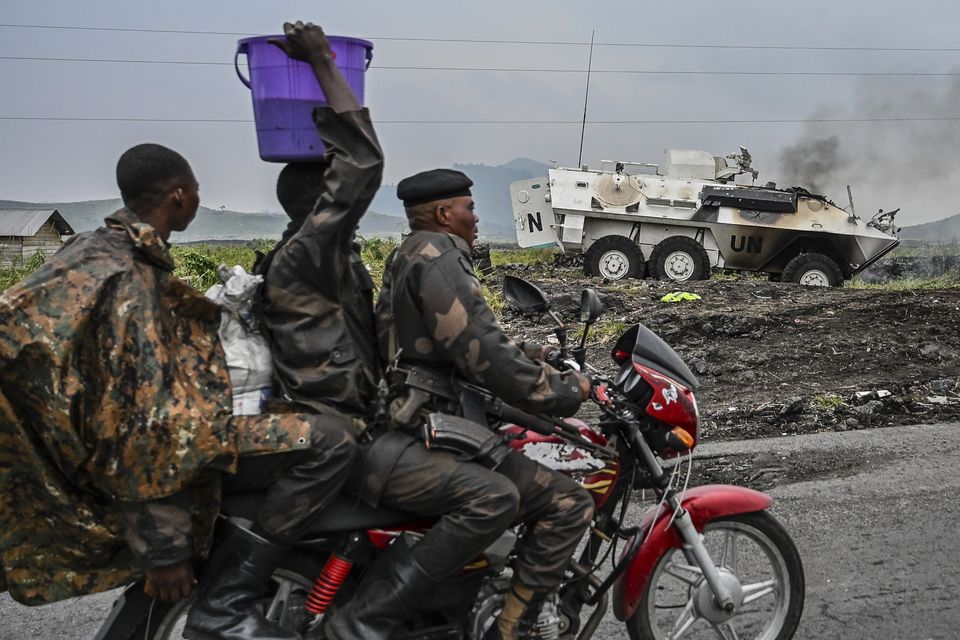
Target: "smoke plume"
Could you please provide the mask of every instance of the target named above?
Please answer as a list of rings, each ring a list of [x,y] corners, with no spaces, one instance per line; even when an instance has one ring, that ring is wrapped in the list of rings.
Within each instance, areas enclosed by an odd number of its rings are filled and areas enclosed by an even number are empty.
[[[845,163],[840,151],[840,139],[836,136],[830,136],[825,138],[805,139],[782,150],[780,156],[780,165],[783,175],[789,176],[790,181],[815,193],[824,193],[830,182],[832,177],[838,174]]]
[[[952,197],[960,185],[960,163],[956,159],[960,145],[960,120],[946,118],[960,118],[960,77],[943,82],[927,77],[914,82],[941,83],[930,88],[904,90],[886,79],[862,85],[849,109],[821,109],[810,119],[850,120],[885,119],[877,122],[815,122],[807,124],[800,140],[780,151],[778,181],[783,186],[798,185],[846,204],[845,186],[851,184],[859,216],[868,217],[879,209],[903,208],[898,221],[905,226],[948,217],[960,212],[960,207]]]

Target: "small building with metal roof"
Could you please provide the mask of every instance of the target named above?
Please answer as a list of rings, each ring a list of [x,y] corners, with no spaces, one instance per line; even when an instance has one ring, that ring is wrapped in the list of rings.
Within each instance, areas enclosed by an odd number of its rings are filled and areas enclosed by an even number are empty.
[[[46,256],[50,256],[59,249],[63,241],[63,236],[73,235],[75,231],[56,209],[0,209],[0,268],[26,264],[37,252],[43,252]]]

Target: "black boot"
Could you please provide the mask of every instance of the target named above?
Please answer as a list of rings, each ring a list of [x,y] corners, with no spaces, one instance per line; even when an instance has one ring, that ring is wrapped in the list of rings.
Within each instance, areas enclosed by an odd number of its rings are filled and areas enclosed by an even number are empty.
[[[402,537],[395,541],[388,552],[376,561],[370,571],[362,580],[356,592],[347,605],[335,612],[324,628],[324,635],[329,640],[388,640],[393,630],[408,616],[419,609],[423,599],[432,593],[438,582],[424,571],[412,554],[409,547]]]
[[[298,640],[301,635],[284,629],[266,620],[254,604],[266,589],[273,571],[286,549],[270,542],[252,532],[230,523],[230,529],[225,540],[213,553],[195,602],[189,611],[183,636],[192,640]]]

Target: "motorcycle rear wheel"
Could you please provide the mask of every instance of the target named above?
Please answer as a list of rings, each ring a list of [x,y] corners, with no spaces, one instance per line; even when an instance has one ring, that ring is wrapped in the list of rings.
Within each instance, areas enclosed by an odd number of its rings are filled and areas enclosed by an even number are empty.
[[[790,536],[774,517],[763,511],[712,520],[704,528],[703,533],[708,550],[728,584],[736,585],[733,591],[741,590],[741,601],[731,616],[705,603],[712,601],[712,594],[698,567],[690,565],[681,549],[670,549],[658,559],[649,583],[635,613],[626,623],[631,640],[688,640],[725,638],[731,640],[788,640],[793,637],[801,617],[804,600],[804,574],[800,556]]]
[[[291,571],[279,568],[272,573],[272,591],[264,596],[264,612],[267,618],[284,628],[302,634],[313,618],[304,608],[306,598],[312,587],[311,582],[303,576]],[[188,611],[194,599],[190,598],[174,605],[164,607],[159,611],[155,610],[155,615],[159,614],[159,620],[155,618],[144,622],[140,632],[133,638],[148,638],[152,640],[179,640],[183,638],[183,631]]]

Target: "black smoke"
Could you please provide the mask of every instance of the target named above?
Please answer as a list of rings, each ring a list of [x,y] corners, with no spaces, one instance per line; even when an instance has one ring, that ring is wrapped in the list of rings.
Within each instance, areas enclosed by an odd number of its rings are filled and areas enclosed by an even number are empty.
[[[834,122],[811,122],[805,125],[800,139],[781,150],[776,178],[781,186],[800,186],[825,195],[842,204],[847,204],[845,185],[851,185],[859,216],[868,217],[880,209],[903,208],[898,221],[905,226],[948,217],[960,212],[960,207],[953,197],[960,189],[960,78],[953,76],[948,78],[926,77],[906,81],[887,78],[866,82],[859,87],[851,105],[843,108],[821,108],[811,116],[811,120],[830,120]]]
[[[825,138],[816,138],[803,140],[782,150],[779,158],[782,175],[788,176],[788,183],[793,186],[801,186],[814,193],[823,194],[834,176],[838,175],[845,163],[840,147],[839,136],[833,135]]]

